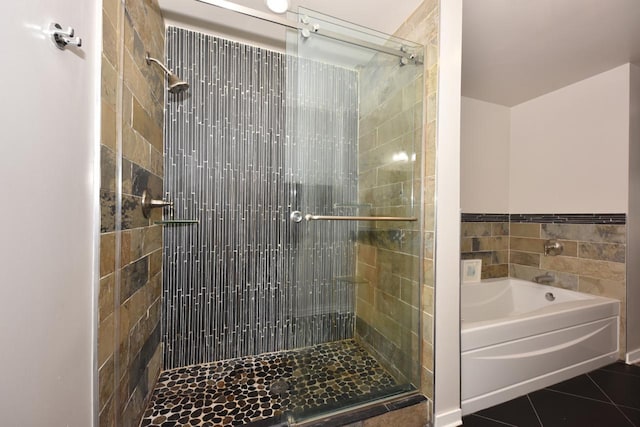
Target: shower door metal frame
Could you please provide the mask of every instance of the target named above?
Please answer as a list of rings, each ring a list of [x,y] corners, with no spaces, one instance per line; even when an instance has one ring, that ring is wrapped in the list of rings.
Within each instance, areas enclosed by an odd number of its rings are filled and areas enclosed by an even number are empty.
[[[284,18],[244,6],[225,0],[196,0],[200,2],[211,5],[248,16],[280,25],[292,29],[301,31],[304,37],[310,37],[311,34],[318,34],[339,41],[377,51],[398,57],[403,65],[411,63],[416,64],[423,64],[423,58],[418,54],[411,52],[408,46],[402,45],[397,49],[392,48],[331,31],[321,28],[319,24],[310,22],[305,16],[301,17],[301,23],[294,22]]]

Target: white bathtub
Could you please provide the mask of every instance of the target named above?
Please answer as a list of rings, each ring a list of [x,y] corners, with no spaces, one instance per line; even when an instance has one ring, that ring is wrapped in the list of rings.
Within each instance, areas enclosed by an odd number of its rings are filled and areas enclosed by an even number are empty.
[[[587,372],[618,360],[619,301],[538,284],[517,279],[491,279],[478,283],[461,285],[461,349],[462,413],[468,414],[506,401],[533,391]],[[555,300],[549,301],[546,296],[550,292]]]

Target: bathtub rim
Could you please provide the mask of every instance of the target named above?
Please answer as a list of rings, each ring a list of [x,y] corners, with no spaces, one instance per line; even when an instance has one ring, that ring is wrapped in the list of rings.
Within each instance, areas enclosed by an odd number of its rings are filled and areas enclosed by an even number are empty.
[[[543,292],[561,291],[572,294],[577,294],[581,298],[574,301],[560,303],[555,308],[547,307],[543,309],[500,318],[472,322],[461,320],[461,353],[522,338],[565,328],[593,321],[620,315],[620,300],[585,293],[536,283],[514,278],[501,278],[499,279],[491,279],[478,283],[461,285],[461,294],[465,287],[480,286],[484,283],[511,282],[516,284],[520,282],[529,285],[534,285]]]

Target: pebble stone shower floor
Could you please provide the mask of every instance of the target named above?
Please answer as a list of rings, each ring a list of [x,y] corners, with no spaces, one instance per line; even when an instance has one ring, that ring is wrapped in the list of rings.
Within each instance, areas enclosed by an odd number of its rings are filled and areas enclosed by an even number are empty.
[[[377,394],[397,386],[396,381],[367,351],[354,340],[344,340],[301,349],[240,358],[173,369],[162,372],[141,422],[140,426],[201,426],[205,427],[236,426],[270,418],[276,418],[287,412],[299,413],[344,404],[368,394]]]

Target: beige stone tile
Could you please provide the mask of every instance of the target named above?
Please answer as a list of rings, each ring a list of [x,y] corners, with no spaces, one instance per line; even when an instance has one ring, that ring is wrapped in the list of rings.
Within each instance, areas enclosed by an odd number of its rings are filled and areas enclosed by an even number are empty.
[[[148,307],[146,305],[146,296],[144,292],[144,286],[138,290],[128,299],[122,304],[122,308],[126,311],[129,322],[125,329],[121,329],[121,334],[129,336],[131,331],[146,313]],[[122,324],[123,328],[126,325]],[[135,350],[134,354],[138,352]],[[122,319],[125,316],[121,316]]]
[[[158,249],[158,250],[152,253],[149,257],[149,275],[152,277],[162,272],[162,268],[163,257],[162,254],[162,249]]]
[[[497,251],[493,251],[492,254],[491,264],[508,264],[509,262],[509,251],[507,250],[501,250]]]
[[[540,259],[541,255],[536,253],[522,252],[512,250],[510,253],[510,263],[517,264],[534,267],[540,267]]]
[[[143,247],[142,251],[143,255],[147,255],[163,247],[162,246],[163,229],[161,225],[156,225],[152,226],[143,228]]]
[[[468,237],[485,237],[492,236],[492,227],[491,223],[481,222],[461,222],[461,237],[465,238]]]
[[[510,249],[515,251],[528,252],[538,253],[542,254],[544,251],[544,240],[540,239],[515,237],[511,236],[510,239]]]
[[[547,239],[557,239],[590,242],[615,243],[626,243],[626,227],[622,225],[583,224],[542,224],[541,233],[541,237]]]
[[[120,359],[120,366],[126,369],[120,369],[122,374],[118,384],[118,395],[121,397],[120,402],[116,402],[117,406],[116,410],[120,417],[123,412],[127,402],[129,398],[129,370],[127,369],[129,360],[129,354],[125,347],[122,347],[121,350],[122,354],[126,356],[127,363],[123,365],[122,361],[125,359],[122,356]],[[128,425],[134,426],[135,422]]]
[[[422,315],[422,323],[421,325],[422,337],[420,337],[430,343],[433,343],[433,318],[430,314],[423,312]]]
[[[421,380],[420,389],[423,395],[431,399],[433,398],[433,388],[434,380],[432,371],[426,368],[422,368],[421,373]]]
[[[123,131],[123,145],[122,149],[123,153],[123,157],[129,160],[133,163],[140,165],[145,169],[150,169],[150,158],[151,146],[144,138],[138,135],[130,128],[125,128]]]
[[[148,365],[147,386],[147,390],[153,391],[155,387],[160,373],[162,369],[163,344],[160,343]]]
[[[145,408],[146,396],[145,397],[143,387],[146,387],[146,383],[142,388],[140,384],[137,384],[132,392],[128,395],[122,417],[122,425],[131,426],[135,426],[139,421],[139,414],[142,414]]]
[[[422,298],[421,308],[424,313],[431,315],[433,315],[434,311],[433,286],[423,285],[422,290],[421,300]]]
[[[115,426],[115,409],[114,398],[112,395],[107,401],[104,407],[99,414],[99,427],[111,427]]]
[[[617,299],[623,302],[626,300],[626,290],[625,281],[618,281],[594,278],[590,277],[580,276],[579,281],[578,290],[585,293]]]
[[[131,262],[135,261],[139,259],[143,256],[143,228],[137,228],[135,229],[128,230],[130,233],[130,253],[129,257]]]
[[[162,123],[158,123],[153,120],[134,96],[133,103],[132,117],[133,123],[133,129],[137,131],[142,136],[154,147],[158,150],[163,150],[163,136]]]
[[[359,154],[369,151],[373,149],[378,145],[377,128],[373,128],[366,133],[364,133],[359,137],[358,142],[358,150]]]
[[[102,5],[103,10],[102,11],[110,20],[116,27],[119,20],[120,6],[121,2],[117,0],[103,0]]]
[[[563,248],[562,254],[560,255],[571,257],[577,257],[578,255],[578,242],[574,241],[561,240],[557,241],[562,244]]]
[[[428,286],[433,287],[435,282],[434,279],[434,261],[429,259],[428,259],[423,260],[424,281],[424,285]]]
[[[133,95],[129,89],[126,85],[123,86],[122,103],[122,121],[123,129],[131,128],[132,122],[132,111]]]
[[[104,101],[101,104],[101,136],[100,143],[115,152],[116,148],[116,114],[114,108]]]
[[[116,189],[116,164],[115,153],[109,148],[102,144],[100,147],[100,189],[110,192],[115,193]]]
[[[102,412],[113,396],[114,388],[114,380],[115,376],[114,367],[114,359],[112,354],[105,362],[104,364],[99,367],[98,379],[99,395],[99,407]]]
[[[103,28],[102,33],[102,50],[103,54],[109,61],[112,65],[117,66],[118,62],[118,58],[119,36],[116,28],[117,24],[112,21],[106,14],[102,14],[102,24]]]
[[[377,257],[377,250],[375,246],[368,245],[360,243],[357,246],[357,258],[359,262],[362,262],[371,266],[375,266]]]
[[[112,314],[105,319],[99,324],[98,331],[98,366],[102,366],[113,353],[115,348],[114,343],[114,315]]]
[[[417,281],[403,278],[400,283],[400,299],[404,302],[413,306],[417,308],[421,308],[420,293],[420,287]]]
[[[510,264],[510,276],[516,278],[529,281],[534,281],[534,277],[546,274],[551,274],[554,278],[554,282],[550,285],[556,287],[573,290],[578,290],[578,275],[563,272],[553,271],[516,264]]]
[[[397,322],[393,319],[384,314],[378,313],[373,320],[373,326],[378,329],[381,334],[392,342],[397,346],[401,346],[400,345],[399,339],[402,333],[405,329]]]
[[[546,269],[573,274],[590,277],[617,281],[621,281],[625,280],[626,274],[625,264],[569,257],[557,256],[555,257],[543,257],[541,260],[541,268]]]
[[[626,245],[620,244],[594,243],[586,242],[579,242],[578,249],[578,257],[583,258],[615,262],[624,263],[626,258]]]
[[[423,339],[422,344],[422,351],[421,366],[430,370],[433,370],[433,345]]]
[[[462,239],[461,240],[461,244],[460,249],[462,253],[471,253],[473,250],[473,239],[471,238],[464,238]]]
[[[435,243],[435,233],[433,232],[425,232],[424,235],[424,257],[429,259],[433,259],[434,257]]]
[[[100,277],[103,277],[112,273],[115,271],[115,245],[116,237],[115,233],[109,233],[101,234],[100,239]]]
[[[133,232],[133,230],[126,230],[121,232],[121,264],[123,266],[125,266],[133,261],[132,257],[131,248],[131,235]]]
[[[491,223],[491,235],[494,236],[509,236],[510,233],[509,230],[510,227],[508,222],[498,222],[496,223]]]
[[[418,404],[383,414],[379,416],[368,419],[363,422],[364,427],[387,427],[393,425],[407,427],[425,427],[428,423],[428,407],[426,401]]]
[[[103,321],[109,316],[113,313],[115,303],[114,299],[115,285],[115,274],[111,274],[100,279],[99,300],[99,322]]]
[[[162,152],[157,150],[153,147],[150,147],[150,155],[149,170],[154,174],[162,177],[164,173],[164,160]]]
[[[435,122],[427,124],[426,130],[425,143],[426,147],[425,162],[425,176],[435,176],[436,168],[436,126]]]
[[[101,66],[102,64],[101,73],[101,101],[110,106],[112,110],[116,111],[117,101],[118,75],[116,69],[108,59],[106,56],[102,56]]]
[[[367,323],[371,324],[373,316],[373,308],[370,303],[360,298],[356,298],[356,315],[362,319]],[[360,288],[360,285],[357,286]]]
[[[540,224],[534,223],[510,223],[510,235],[513,236],[519,237],[540,238]]]
[[[483,280],[486,279],[503,278],[509,276],[509,268],[508,264],[499,264],[495,265],[483,265],[482,268],[481,277]]]
[[[505,236],[495,236],[493,237],[476,237],[470,238],[471,242],[471,252],[484,251],[494,251],[509,250],[509,238]],[[468,245],[468,243],[463,241],[467,239],[463,239],[462,246],[466,248]]]
[[[378,273],[377,268],[364,263],[358,262],[357,265],[357,275],[367,281],[369,287],[376,287],[378,283]]]

